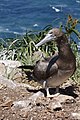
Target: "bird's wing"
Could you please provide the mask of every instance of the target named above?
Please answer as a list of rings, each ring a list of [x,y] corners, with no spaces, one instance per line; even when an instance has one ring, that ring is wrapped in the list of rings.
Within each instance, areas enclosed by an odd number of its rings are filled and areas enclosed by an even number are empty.
[[[45,79],[43,80],[45,80],[53,74],[54,74],[58,71],[58,67],[56,63],[56,62],[59,57],[60,56],[56,55],[54,56],[48,61],[39,61],[35,66],[33,72],[34,76],[39,80]]]
[[[59,55],[55,55],[57,56],[54,56],[51,58],[47,67],[46,73],[47,77],[49,77],[54,74],[58,71],[58,65],[56,63],[57,59],[58,61]]]

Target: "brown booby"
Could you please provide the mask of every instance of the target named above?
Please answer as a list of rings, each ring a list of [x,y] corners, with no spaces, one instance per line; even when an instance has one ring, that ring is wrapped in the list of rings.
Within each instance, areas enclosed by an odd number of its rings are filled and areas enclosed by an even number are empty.
[[[51,29],[45,37],[44,39],[43,39],[37,44],[34,46],[38,47],[46,43],[47,42],[49,42],[53,40],[56,42],[58,49],[58,53],[53,55],[50,59],[42,60],[41,61],[39,60],[34,66],[30,67],[31,68],[33,69],[33,74],[37,81],[38,82],[42,84],[45,89],[47,93],[47,97],[51,97],[51,95],[49,93],[49,88],[56,88],[56,92],[59,92],[58,89],[59,91],[58,87],[63,83],[71,76],[72,76],[76,69],[76,59],[73,53],[71,48],[70,47],[70,43],[69,45],[68,39],[64,33],[64,31],[63,33],[60,29],[56,28],[53,28],[55,29]],[[29,68],[29,65],[28,67]]]

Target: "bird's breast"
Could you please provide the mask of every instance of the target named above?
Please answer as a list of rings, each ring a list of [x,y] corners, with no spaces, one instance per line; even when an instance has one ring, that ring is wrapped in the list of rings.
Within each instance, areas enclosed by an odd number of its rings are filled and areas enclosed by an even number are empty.
[[[54,88],[60,85],[65,82],[65,80],[69,79],[69,77],[73,74],[74,70],[75,69],[71,70],[58,70],[58,72],[59,73],[55,74],[47,79],[47,83],[48,87],[54,87]]]
[[[56,62],[58,66],[59,69],[62,70],[67,70],[65,71],[70,70],[71,70],[75,69],[76,65],[76,61],[74,60],[67,60],[67,58],[65,59],[58,59]]]

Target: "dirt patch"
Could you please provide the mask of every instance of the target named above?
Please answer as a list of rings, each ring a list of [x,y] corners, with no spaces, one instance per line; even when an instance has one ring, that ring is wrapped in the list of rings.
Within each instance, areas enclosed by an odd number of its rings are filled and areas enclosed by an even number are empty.
[[[12,89],[4,85],[0,84],[0,120],[74,120],[79,119],[80,111],[80,86],[72,85],[72,82],[70,86],[70,84],[65,87],[61,88],[60,90],[60,94],[65,95],[66,95],[70,96],[74,98],[73,100],[68,100],[64,102],[61,103],[61,106],[54,109],[54,104],[52,104],[56,101],[55,98],[52,98],[40,97],[35,100],[35,102],[31,101],[27,106],[28,107],[21,107],[21,109],[18,105],[15,109],[13,102],[14,104],[14,101],[25,101],[32,96],[38,92],[39,91],[29,91],[24,87],[19,86],[14,89]],[[51,91],[51,92],[55,89],[53,89],[49,91]],[[41,91],[43,95],[43,90],[41,90]]]

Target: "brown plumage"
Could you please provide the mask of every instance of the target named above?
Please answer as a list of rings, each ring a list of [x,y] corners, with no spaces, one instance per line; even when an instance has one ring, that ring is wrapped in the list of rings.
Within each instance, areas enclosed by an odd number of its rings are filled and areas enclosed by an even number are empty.
[[[38,82],[42,84],[45,88],[47,92],[47,96],[49,97],[50,96],[49,93],[48,88],[51,87],[56,88],[62,84],[66,80],[71,76],[72,76],[76,69],[76,60],[71,48],[70,47],[70,43],[69,45],[68,40],[66,36],[66,35],[57,28],[53,28],[55,29],[50,30],[43,40],[42,40],[35,46],[37,47],[41,46],[43,44],[52,40],[55,40],[57,44],[58,49],[58,53],[53,55],[49,60],[38,61],[34,67],[33,68],[33,74],[37,81]]]

